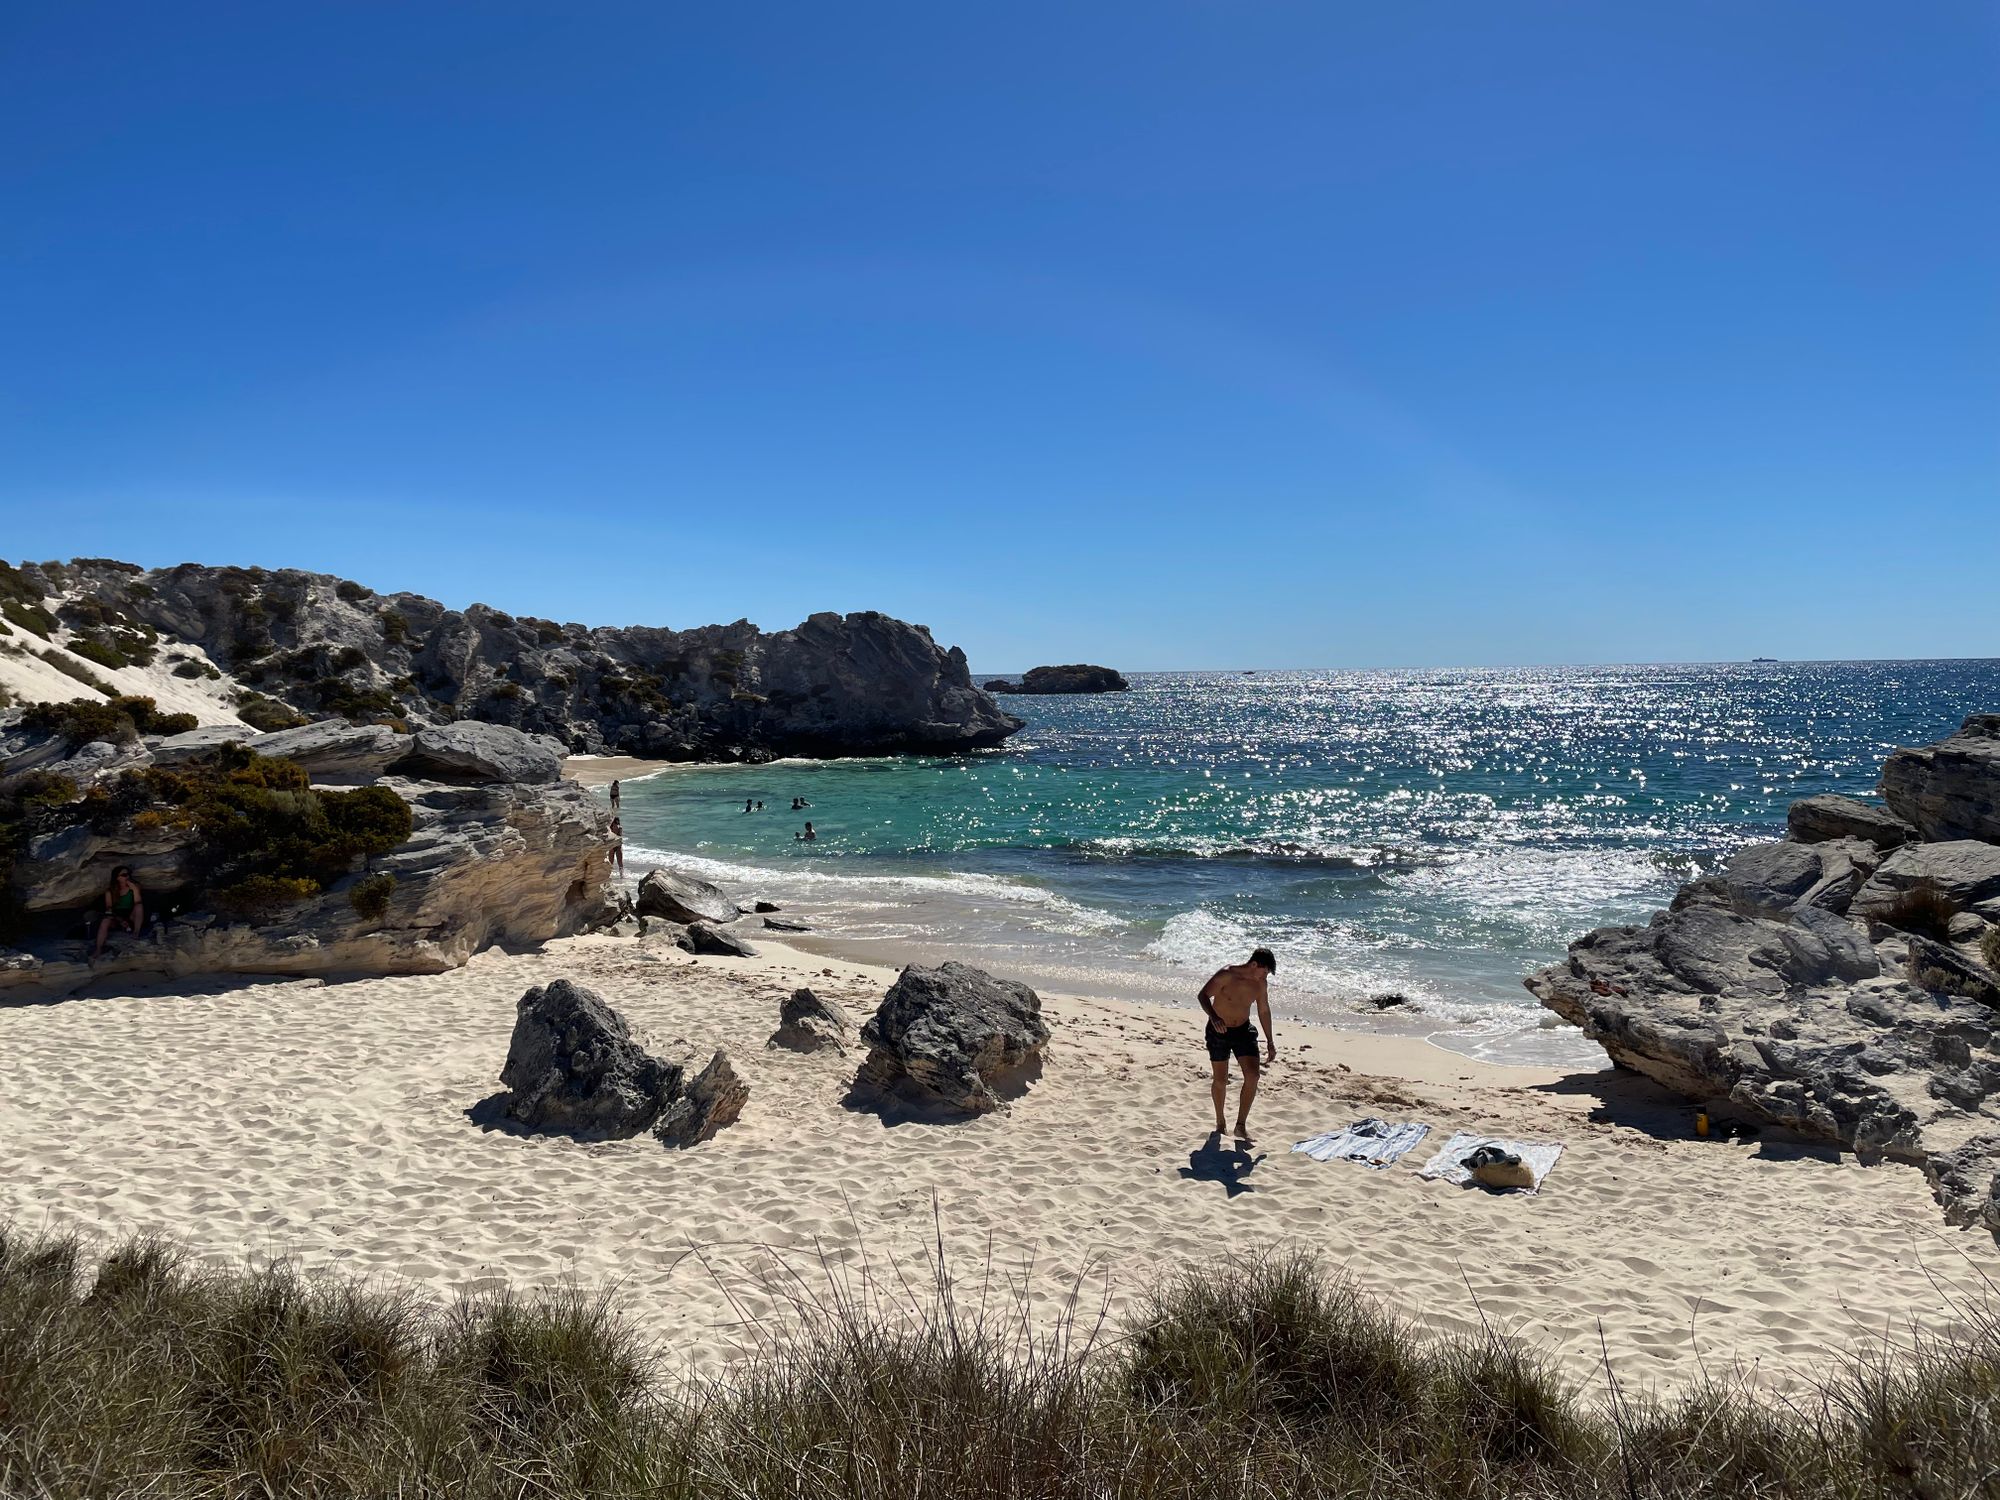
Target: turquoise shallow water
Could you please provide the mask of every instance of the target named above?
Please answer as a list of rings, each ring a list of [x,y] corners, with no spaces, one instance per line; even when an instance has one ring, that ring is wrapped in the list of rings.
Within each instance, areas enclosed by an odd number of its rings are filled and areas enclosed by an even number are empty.
[[[2000,661],[1746,664],[1370,673],[1149,674],[1118,695],[1010,700],[1029,726],[1003,749],[970,756],[679,768],[624,788],[631,872],[666,863],[778,902],[815,925],[821,945],[862,958],[960,957],[1045,987],[1186,1001],[1211,970],[1262,942],[1278,952],[1280,1009],[1310,1019],[1420,1031],[1477,1055],[1570,1061],[1589,1056],[1572,1032],[1551,1030],[1519,979],[1594,924],[1642,919],[1680,884],[1744,843],[1780,833],[1787,803],[1818,791],[1870,792],[1888,749],[1940,737],[1971,711],[2000,708]],[[1404,994],[1407,1006],[1378,1014],[1373,996]],[[809,846],[793,838],[809,816],[821,837]],[[744,798],[763,798],[767,811],[745,815]]]

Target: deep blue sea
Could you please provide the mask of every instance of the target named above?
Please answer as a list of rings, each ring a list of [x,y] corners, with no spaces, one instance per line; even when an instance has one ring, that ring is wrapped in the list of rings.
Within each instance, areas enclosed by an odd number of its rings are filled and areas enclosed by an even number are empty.
[[[1215,966],[1267,944],[1281,960],[1274,996],[1283,1014],[1427,1034],[1475,1056],[1554,1060],[1587,1057],[1574,1032],[1556,1030],[1519,981],[1595,924],[1645,919],[1676,887],[1746,842],[1779,834],[1788,802],[1821,791],[1870,794],[1888,749],[1941,737],[1971,711],[2000,709],[2000,660],[1923,662],[1738,664],[1440,671],[1144,674],[1126,694],[1009,699],[1029,726],[1002,749],[966,756],[677,768],[623,788],[629,869],[635,876],[655,862],[693,871],[812,923],[821,949],[872,960],[959,957],[1040,987],[1186,1002]],[[1373,997],[1394,993],[1409,1003],[1378,1013]],[[808,817],[820,836],[810,845],[794,839]]]

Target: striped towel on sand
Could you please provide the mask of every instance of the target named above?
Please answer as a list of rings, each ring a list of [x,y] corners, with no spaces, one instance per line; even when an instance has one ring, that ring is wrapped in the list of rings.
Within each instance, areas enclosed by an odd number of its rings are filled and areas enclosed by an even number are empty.
[[[1291,1151],[1306,1154],[1313,1160],[1322,1162],[1338,1159],[1356,1161],[1371,1167],[1386,1168],[1419,1143],[1430,1131],[1430,1125],[1414,1122],[1394,1124],[1369,1117],[1337,1131],[1327,1132],[1296,1144]]]
[[[1465,1132],[1453,1135],[1419,1171],[1419,1176],[1466,1185],[1474,1181],[1470,1173],[1460,1163],[1481,1146],[1496,1146],[1519,1157],[1532,1172],[1534,1185],[1530,1188],[1496,1189],[1491,1191],[1538,1192],[1543,1181],[1565,1149],[1563,1143],[1517,1141]]]

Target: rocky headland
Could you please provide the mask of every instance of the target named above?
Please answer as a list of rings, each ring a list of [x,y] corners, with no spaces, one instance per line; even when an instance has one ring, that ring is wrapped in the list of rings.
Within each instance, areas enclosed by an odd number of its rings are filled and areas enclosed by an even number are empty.
[[[1940,743],[1893,752],[1882,770],[1879,805],[1837,796],[1816,796],[1791,805],[1786,840],[1741,849],[1716,873],[1688,884],[1647,925],[1602,927],[1572,944],[1567,958],[1524,981],[1541,1002],[1601,1044],[1615,1063],[1644,1073],[1689,1097],[1849,1147],[1866,1159],[1890,1158],[1922,1166],[1949,1222],[2000,1231],[2000,714],[1976,714]]]
[[[475,603],[462,611],[411,593],[379,594],[364,585],[322,573],[186,564],[154,571],[103,558],[0,567],[0,708],[10,680],[17,700],[68,698],[82,687],[103,694],[144,693],[207,722],[240,721],[268,731],[330,716],[418,728],[471,720],[553,737],[572,753],[621,753],[663,760],[762,760],[781,755],[845,755],[967,750],[998,744],[1021,726],[971,681],[963,652],[938,646],[926,629],[875,612],[815,614],[793,629],[767,633],[746,621],[681,630],[644,626],[598,627],[511,614]]]
[[[1038,666],[1025,673],[1019,683],[1004,679],[995,679],[984,684],[986,692],[1039,695],[1099,693],[1130,690],[1130,682],[1114,669],[1097,665],[1070,664],[1057,666]]]

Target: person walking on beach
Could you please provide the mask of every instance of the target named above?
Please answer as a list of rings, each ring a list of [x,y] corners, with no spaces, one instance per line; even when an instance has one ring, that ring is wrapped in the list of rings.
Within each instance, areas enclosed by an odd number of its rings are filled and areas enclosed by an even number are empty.
[[[1212,1067],[1211,1093],[1217,1136],[1225,1130],[1225,1106],[1231,1056],[1239,1062],[1243,1074],[1234,1129],[1236,1140],[1249,1145],[1248,1117],[1258,1089],[1262,1066],[1275,1062],[1275,1041],[1268,1000],[1268,978],[1276,969],[1275,957],[1267,947],[1255,949],[1246,963],[1220,968],[1200,990],[1197,1000],[1208,1018],[1205,1040]],[[1258,1031],[1249,1020],[1254,1007],[1264,1040],[1264,1054],[1261,1065],[1258,1055]]]

